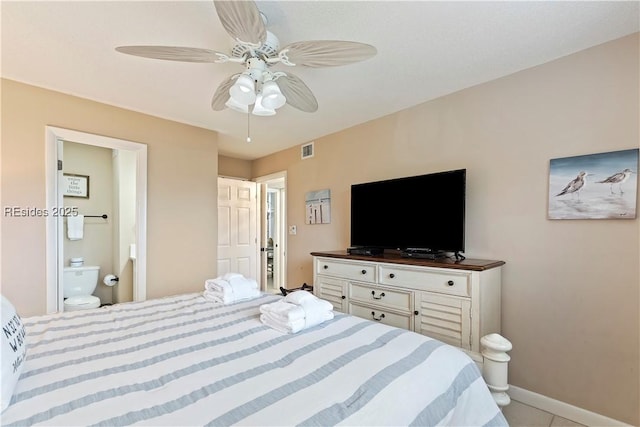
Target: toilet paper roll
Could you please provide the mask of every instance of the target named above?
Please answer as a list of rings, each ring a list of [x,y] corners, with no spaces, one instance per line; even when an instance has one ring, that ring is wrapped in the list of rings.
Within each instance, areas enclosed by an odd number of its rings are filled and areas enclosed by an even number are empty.
[[[112,274],[109,274],[105,276],[103,280],[103,283],[108,286],[113,286],[118,283],[118,277]]]

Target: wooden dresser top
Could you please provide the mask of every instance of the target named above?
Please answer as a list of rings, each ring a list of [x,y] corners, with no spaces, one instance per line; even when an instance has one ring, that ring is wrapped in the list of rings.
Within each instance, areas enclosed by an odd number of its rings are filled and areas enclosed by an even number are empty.
[[[467,258],[463,260],[455,260],[455,258],[443,258],[434,260],[430,259],[409,258],[403,257],[398,253],[385,253],[381,255],[370,256],[368,255],[352,255],[347,253],[347,251],[330,251],[326,252],[311,252],[311,256],[356,260],[374,262],[389,263],[444,268],[477,271],[483,271],[502,266],[506,262],[498,260],[491,260],[473,259]]]

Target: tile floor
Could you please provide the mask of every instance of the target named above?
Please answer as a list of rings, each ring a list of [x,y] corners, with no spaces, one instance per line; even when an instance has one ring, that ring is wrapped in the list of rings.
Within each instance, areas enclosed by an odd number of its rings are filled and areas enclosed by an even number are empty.
[[[511,427],[583,427],[583,425],[542,410],[532,407],[517,401],[512,400],[510,404],[503,409],[503,413],[508,422]]]

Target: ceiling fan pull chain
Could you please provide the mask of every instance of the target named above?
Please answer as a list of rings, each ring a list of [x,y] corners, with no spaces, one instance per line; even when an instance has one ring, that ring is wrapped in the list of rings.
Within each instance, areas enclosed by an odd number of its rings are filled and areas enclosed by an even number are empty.
[[[247,112],[247,137],[246,141],[249,143],[251,142],[250,131],[250,120],[251,112],[249,109]]]

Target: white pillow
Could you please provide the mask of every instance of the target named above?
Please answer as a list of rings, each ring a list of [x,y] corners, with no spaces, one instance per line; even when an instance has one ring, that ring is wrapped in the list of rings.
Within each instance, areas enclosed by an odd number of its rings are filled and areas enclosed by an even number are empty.
[[[2,327],[1,374],[1,402],[3,411],[9,405],[14,389],[22,370],[26,355],[26,346],[25,339],[26,333],[25,328],[20,318],[11,302],[1,295],[1,323]]]

